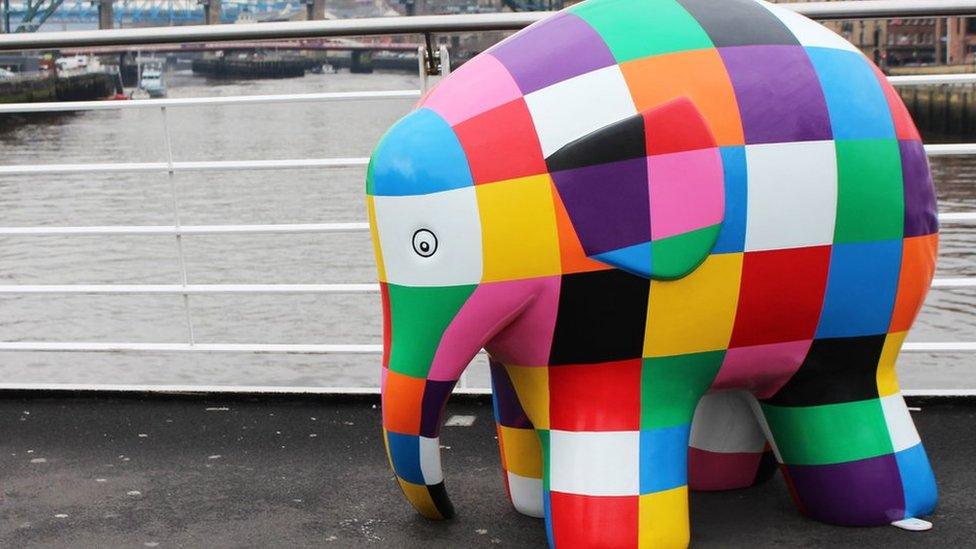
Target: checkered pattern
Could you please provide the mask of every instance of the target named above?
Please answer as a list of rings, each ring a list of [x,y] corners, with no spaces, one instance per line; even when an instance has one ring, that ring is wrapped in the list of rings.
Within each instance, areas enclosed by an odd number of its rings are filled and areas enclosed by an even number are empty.
[[[559,547],[687,544],[687,451],[695,406],[708,390],[745,390],[761,403],[734,417],[757,417],[801,507],[809,515],[840,524],[877,524],[928,513],[936,500],[931,470],[898,389],[893,362],[931,284],[938,238],[934,190],[923,147],[903,104],[878,69],[845,40],[800,15],[757,0],[588,0],[516,34],[464,65],[435,89],[382,139],[370,164],[367,189],[385,312],[384,422],[391,463],[408,498],[428,517],[450,516],[435,450],[442,407],[466,362],[483,346],[490,351],[506,486],[517,508],[546,518],[550,543]],[[712,485],[741,481],[741,467],[756,467],[765,446],[754,436],[744,448],[720,448],[707,426],[695,437],[700,474],[730,466]],[[410,239],[423,228],[436,234],[438,251],[429,258],[416,254]]]

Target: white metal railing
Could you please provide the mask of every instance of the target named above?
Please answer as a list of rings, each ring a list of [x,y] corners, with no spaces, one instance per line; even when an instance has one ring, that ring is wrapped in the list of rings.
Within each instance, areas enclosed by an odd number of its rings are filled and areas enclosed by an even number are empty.
[[[425,34],[496,30],[517,30],[548,16],[552,12],[518,12],[508,13],[421,16],[264,23],[253,25],[204,25],[134,28],[97,31],[70,31],[0,35],[0,51],[81,47],[265,40],[403,34]],[[976,15],[976,3],[972,0],[862,0],[826,2],[789,3],[782,6],[815,19],[890,18]]]
[[[322,223],[262,225],[182,225],[174,174],[191,171],[361,168],[368,163],[367,157],[224,161],[178,161],[173,158],[167,108],[314,102],[409,100],[418,98],[428,84],[424,52],[420,53],[420,90],[405,90],[165,99],[115,102],[80,102],[0,105],[0,114],[159,108],[161,113],[166,155],[162,162],[23,165],[0,166],[0,176],[82,173],[157,172],[170,174],[173,225],[151,226],[31,227],[0,227],[0,237],[153,235],[176,237],[181,284],[105,285],[0,285],[0,295],[53,295],[62,294],[125,295],[174,295],[183,296],[188,335],[186,343],[0,341],[0,351],[57,352],[172,352],[298,354],[380,354],[380,344],[264,344],[196,343],[189,299],[191,295],[285,294],[372,294],[378,292],[377,284],[189,284],[182,246],[184,237],[194,235],[344,233],[368,231],[367,223]],[[0,50],[54,47],[186,42],[198,39],[212,41],[284,37],[443,32],[521,28],[548,14],[542,13],[467,15],[348,21],[324,21],[236,26],[179,27],[7,35],[0,36]],[[870,0],[854,2],[824,2],[783,5],[820,19],[899,16],[976,15],[976,0]],[[232,387],[39,384],[0,384],[0,389],[49,388],[121,390],[271,392],[375,392],[376,388]],[[896,86],[976,84],[976,75],[891,76],[890,81]],[[976,351],[976,342],[906,342],[904,351],[926,353],[967,353]],[[976,155],[976,143],[926,146],[929,156]],[[947,289],[976,287],[976,278],[939,278],[932,285]],[[945,224],[968,224],[976,222],[976,212],[940,213],[940,221]],[[447,73],[450,65],[446,50],[441,48],[441,61]]]

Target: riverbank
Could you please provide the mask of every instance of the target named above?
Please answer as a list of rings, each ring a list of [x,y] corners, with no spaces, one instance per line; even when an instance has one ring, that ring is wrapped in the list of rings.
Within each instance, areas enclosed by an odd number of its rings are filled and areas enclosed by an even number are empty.
[[[113,75],[106,73],[85,73],[75,75],[59,77],[50,76],[42,77],[20,77],[7,80],[0,80],[0,103],[21,103],[55,101],[77,101],[102,99],[110,97],[116,93],[116,85]]]

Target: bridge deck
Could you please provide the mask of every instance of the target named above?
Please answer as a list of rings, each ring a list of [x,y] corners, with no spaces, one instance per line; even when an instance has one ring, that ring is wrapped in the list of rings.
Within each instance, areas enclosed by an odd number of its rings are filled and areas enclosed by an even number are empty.
[[[330,546],[462,547],[467,546],[535,547],[545,545],[542,523],[515,513],[505,501],[498,466],[490,404],[486,399],[458,399],[449,406],[449,414],[475,415],[473,427],[446,427],[442,439],[446,476],[460,516],[448,523],[431,523],[417,517],[402,498],[387,471],[379,429],[380,416],[375,397],[229,399],[225,397],[125,397],[99,396],[44,398],[9,394],[0,397],[0,547]],[[976,436],[976,407],[968,403],[923,402],[915,417],[934,462],[941,490],[941,503],[929,533],[909,533],[889,527],[861,529],[826,526],[802,518],[794,511],[781,478],[751,490],[692,495],[694,543],[698,547],[833,546],[888,547],[931,546],[969,546],[975,538]]]

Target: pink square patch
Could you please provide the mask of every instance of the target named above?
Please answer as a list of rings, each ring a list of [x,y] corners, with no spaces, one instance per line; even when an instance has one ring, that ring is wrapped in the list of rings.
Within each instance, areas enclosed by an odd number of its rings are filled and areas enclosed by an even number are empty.
[[[650,191],[651,229],[652,240],[658,240],[721,223],[724,213],[724,177],[721,156],[718,148],[710,148],[648,157],[648,178]]]
[[[440,115],[452,126],[513,100],[522,96],[521,91],[511,75],[501,62],[490,55],[479,55],[469,61],[437,85],[422,102],[422,106],[432,109]]]
[[[711,390],[743,389],[751,392],[759,399],[770,398],[788,381],[799,368],[806,356],[812,342],[811,340],[758,345],[728,349],[721,367],[712,385]]]

